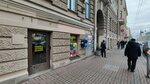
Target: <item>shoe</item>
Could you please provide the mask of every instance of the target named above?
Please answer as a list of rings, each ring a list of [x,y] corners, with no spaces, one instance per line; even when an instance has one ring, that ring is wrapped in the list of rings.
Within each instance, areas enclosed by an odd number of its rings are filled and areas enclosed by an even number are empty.
[[[129,71],[132,72],[134,72],[134,70]]]

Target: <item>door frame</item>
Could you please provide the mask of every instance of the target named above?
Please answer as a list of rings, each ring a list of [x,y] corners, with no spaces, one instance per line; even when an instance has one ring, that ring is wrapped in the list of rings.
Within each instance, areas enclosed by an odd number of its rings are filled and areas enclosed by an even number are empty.
[[[38,30],[28,29],[28,69],[29,75],[34,74],[33,72],[32,74],[32,70],[30,68],[33,66],[32,61],[32,38],[31,34],[35,32],[42,32],[46,33],[46,42],[47,40],[46,47],[46,53],[47,57],[46,58],[46,62],[45,62],[47,65],[49,70],[50,66],[50,62],[51,48],[50,49],[51,42],[50,44],[51,40],[50,42],[51,38],[50,40],[51,35],[50,37],[51,33],[47,31]],[[37,63],[36,65],[38,65]],[[42,63],[41,62],[41,64],[42,64]]]

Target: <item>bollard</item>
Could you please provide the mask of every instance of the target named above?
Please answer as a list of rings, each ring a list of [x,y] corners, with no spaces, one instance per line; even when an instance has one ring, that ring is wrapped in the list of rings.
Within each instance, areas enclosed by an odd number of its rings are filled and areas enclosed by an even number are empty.
[[[150,54],[148,54],[146,55],[147,59],[147,76],[145,77],[150,78],[149,74],[150,76]]]

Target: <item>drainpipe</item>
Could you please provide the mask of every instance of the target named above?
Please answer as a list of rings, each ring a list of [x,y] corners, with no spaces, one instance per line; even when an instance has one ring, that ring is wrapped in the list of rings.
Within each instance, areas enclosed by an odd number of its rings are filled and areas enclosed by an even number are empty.
[[[117,0],[117,40],[119,41],[120,40],[119,37],[120,36],[119,31],[119,0]]]
[[[99,0],[95,0],[95,17],[94,30],[94,52],[96,52],[97,42],[97,1]]]

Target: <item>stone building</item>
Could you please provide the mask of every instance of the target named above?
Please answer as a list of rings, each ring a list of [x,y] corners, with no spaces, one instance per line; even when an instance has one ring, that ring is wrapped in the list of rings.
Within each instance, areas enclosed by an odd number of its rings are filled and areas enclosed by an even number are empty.
[[[0,59],[0,83],[5,84],[13,84],[21,82],[23,80],[27,79],[30,75],[41,72],[41,71],[46,70],[53,69],[69,64],[78,60],[84,58],[93,54],[93,44],[95,13],[95,0],[0,0]],[[100,11],[98,11],[98,14],[105,14]]]
[[[108,49],[110,49],[114,47],[115,45],[116,47],[118,33],[117,32],[118,27],[117,29],[117,22],[118,24],[117,19],[117,11],[118,7],[117,4],[118,4],[117,0],[110,0],[110,7],[109,5],[108,10],[107,23],[108,23],[107,26],[107,37]]]
[[[117,41],[118,31],[117,23],[118,23],[117,15],[119,14],[117,14],[118,4],[117,0],[98,0],[97,3],[97,18],[96,16],[97,20],[97,46],[100,46],[100,42],[101,44],[102,40],[105,40],[106,42],[107,48],[109,49],[113,47],[113,45],[114,47]]]
[[[95,20],[95,40],[96,44],[95,45],[96,47],[94,48],[98,47],[96,48],[100,47],[100,43],[103,42],[101,41],[106,39],[106,31],[107,25],[106,27],[107,23],[107,8],[109,1],[107,0],[96,0],[96,5],[95,3],[96,7],[96,11],[95,15],[96,13],[95,18],[98,18],[96,19]]]
[[[118,24],[119,22],[118,27],[119,27],[118,30],[118,36],[119,34],[118,40],[125,40],[126,38],[126,33],[127,35],[126,30],[128,30],[127,25],[127,19],[128,13],[127,9],[126,0],[118,0]]]
[[[97,18],[95,22],[96,27],[95,28],[95,33],[96,31],[95,38],[96,38],[95,41],[97,44],[94,46],[99,47],[101,42],[103,41],[101,40],[105,40],[106,41],[107,49],[110,49],[117,45],[116,44],[118,40],[124,40],[126,36],[127,33],[125,32],[127,29],[127,17],[128,13],[126,4],[126,0],[96,0],[97,3],[95,4],[97,5],[96,12],[95,18]]]

